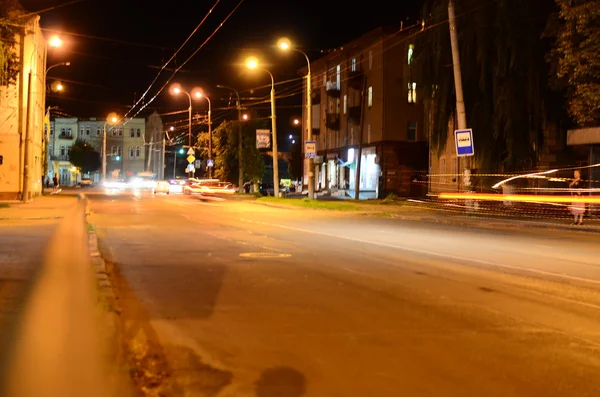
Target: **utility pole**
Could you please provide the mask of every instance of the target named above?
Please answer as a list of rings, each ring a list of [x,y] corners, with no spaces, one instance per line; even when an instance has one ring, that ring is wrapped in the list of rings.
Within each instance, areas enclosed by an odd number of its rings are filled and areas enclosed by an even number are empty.
[[[448,15],[451,45],[456,96],[456,118],[458,129],[463,130],[467,128],[465,105],[463,97],[462,80],[460,62],[460,54],[458,44],[458,38],[454,5],[454,0],[449,0],[448,7]],[[470,171],[465,173],[464,184],[463,188],[470,186]],[[471,166],[471,160],[470,158],[466,160],[465,168],[470,170]],[[460,157],[458,157],[458,169],[460,173]]]
[[[243,150],[242,117],[241,105],[239,95],[236,90],[237,98],[238,122],[238,171],[239,175],[238,180],[238,192],[243,194],[244,190],[243,161],[242,156],[243,158]]]
[[[24,147],[24,158],[23,187],[21,201],[23,202],[27,202],[30,188],[29,189],[30,179],[29,175],[30,169],[30,156],[29,151],[31,135],[30,121],[31,117],[31,105],[32,97],[31,90],[32,80],[31,63],[30,65],[30,69],[28,73],[28,90],[27,94],[26,117],[26,129]]]
[[[165,158],[166,140],[167,139],[163,138],[162,146],[161,151],[162,151],[161,160],[161,165],[160,172],[161,180],[165,179],[164,178],[165,168],[166,165],[165,160]]]

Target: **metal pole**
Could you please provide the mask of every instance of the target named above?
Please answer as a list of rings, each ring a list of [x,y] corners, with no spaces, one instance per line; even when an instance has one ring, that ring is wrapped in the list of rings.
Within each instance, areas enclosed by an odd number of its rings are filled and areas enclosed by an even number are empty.
[[[209,98],[205,97],[207,100],[209,105],[208,114],[208,122],[209,142],[208,159],[211,160],[212,158],[212,130],[211,109],[211,102]],[[209,167],[209,179],[212,179],[214,165],[213,167]]]
[[[456,114],[458,129],[466,129],[467,127],[465,106],[464,102],[462,86],[462,80],[460,62],[460,54],[458,44],[458,39],[454,6],[454,0],[449,0],[448,7],[448,15],[450,34],[452,55],[455,86],[456,98]],[[470,179],[467,175],[464,180],[466,186],[470,185]],[[470,157],[467,161],[466,168],[471,168],[471,160]],[[460,162],[460,157],[457,161]]]
[[[161,165],[161,179],[164,179],[165,170],[166,166],[165,158],[166,144],[166,140],[163,136],[162,148]]]
[[[239,175],[238,180],[238,192],[243,193],[244,176],[243,175],[243,146],[242,141],[243,137],[242,132],[242,122],[241,105],[240,101],[239,94],[236,89],[237,102],[238,118],[238,171]]]
[[[102,179],[103,185],[106,181],[106,127],[107,123],[105,123],[103,127],[103,135],[102,164]]]
[[[189,110],[188,108],[189,121],[188,144],[190,149],[192,147],[192,143],[191,139],[192,133],[192,103],[191,96],[186,92],[187,97],[188,95],[189,101]],[[188,174],[189,178],[193,177],[193,175],[191,171],[189,171]]]
[[[29,141],[31,138],[30,124],[31,112],[31,90],[32,76],[31,69],[32,65],[30,63],[30,69],[28,73],[28,90],[27,94],[26,117],[26,130],[24,146],[24,158],[23,181],[23,188],[21,200],[23,202],[27,202],[29,194],[29,162],[30,158],[29,153]]]
[[[271,90],[270,96],[271,104],[271,114],[273,142],[272,144],[273,152],[273,172],[274,194],[275,197],[279,197],[279,181],[278,158],[277,131],[276,130],[276,117],[275,94],[274,76],[267,70],[271,78],[272,85]]]
[[[176,157],[177,151],[175,150],[172,152],[174,153],[173,170],[173,179],[176,179]]]
[[[306,123],[307,133],[307,140],[313,140],[312,127],[312,105],[311,72],[310,61],[307,55],[302,52],[305,57],[307,62],[308,70],[306,78],[307,92],[307,102],[306,109],[307,119]],[[311,200],[315,198],[315,194],[314,189],[315,185],[314,178],[314,160],[312,157],[308,159],[308,198]]]

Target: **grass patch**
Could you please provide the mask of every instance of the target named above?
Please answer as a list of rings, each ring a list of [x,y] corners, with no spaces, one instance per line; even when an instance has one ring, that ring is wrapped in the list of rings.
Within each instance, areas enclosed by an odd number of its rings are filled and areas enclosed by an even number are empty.
[[[0,208],[9,208],[10,206],[10,204],[6,203],[0,203]]]
[[[352,202],[344,201],[330,201],[310,200],[307,198],[285,198],[265,197],[261,197],[256,200],[262,202],[285,205],[313,209],[318,209],[342,211],[360,211],[362,207]]]

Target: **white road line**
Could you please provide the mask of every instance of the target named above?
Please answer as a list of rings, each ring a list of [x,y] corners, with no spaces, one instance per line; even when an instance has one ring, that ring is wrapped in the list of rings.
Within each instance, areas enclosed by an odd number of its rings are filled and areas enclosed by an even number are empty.
[[[346,240],[365,244],[369,244],[388,248],[401,250],[413,253],[428,255],[440,258],[450,259],[455,261],[468,262],[514,270],[525,271],[536,274],[546,276],[559,277],[568,280],[585,282],[600,285],[600,280],[568,275],[569,274],[550,272],[531,268],[495,263],[489,261],[439,253],[427,250],[409,248],[381,242],[373,241],[352,237],[329,233],[322,232],[277,224],[252,220],[243,218],[238,218],[242,221],[273,227],[324,236]]]

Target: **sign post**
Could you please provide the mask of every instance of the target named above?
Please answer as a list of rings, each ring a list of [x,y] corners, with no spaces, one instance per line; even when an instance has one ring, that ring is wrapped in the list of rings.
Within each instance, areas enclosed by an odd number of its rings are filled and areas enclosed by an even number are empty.
[[[454,135],[455,133],[455,140],[456,152],[458,157],[470,156],[474,156],[474,150],[472,129],[465,129],[463,130],[455,130]]]
[[[305,141],[305,158],[316,158],[316,141],[312,140],[313,141]]]

